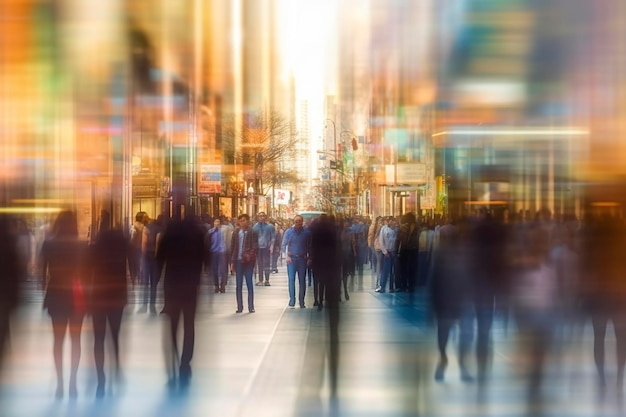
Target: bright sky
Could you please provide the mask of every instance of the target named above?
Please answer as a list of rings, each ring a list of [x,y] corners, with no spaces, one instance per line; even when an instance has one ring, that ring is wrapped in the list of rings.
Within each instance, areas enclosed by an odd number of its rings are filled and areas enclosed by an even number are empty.
[[[336,53],[332,40],[337,39],[336,32],[336,0],[280,0],[279,19],[282,31],[280,39],[284,53],[285,72],[283,76],[287,79],[292,73],[296,83],[296,99],[298,103],[307,99],[309,103],[309,120],[311,159],[312,168],[315,169],[317,156],[315,150],[322,148],[318,140],[323,134],[324,122],[324,98],[328,91],[329,85],[334,81],[329,76],[335,73],[334,69]]]

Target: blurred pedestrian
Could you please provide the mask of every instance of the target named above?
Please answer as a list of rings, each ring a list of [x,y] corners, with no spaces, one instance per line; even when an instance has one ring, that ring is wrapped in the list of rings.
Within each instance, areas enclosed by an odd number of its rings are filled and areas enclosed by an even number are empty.
[[[156,253],[156,257],[159,271],[164,271],[164,304],[163,313],[170,318],[170,332],[172,353],[179,362],[178,379],[181,388],[187,388],[191,378],[191,362],[193,355],[195,339],[195,320],[198,290],[204,261],[204,233],[199,221],[193,217],[187,217],[182,220],[175,220],[168,224]],[[177,341],[178,325],[182,314],[183,318],[183,341],[181,355],[178,359],[178,346]],[[174,383],[174,377],[170,382]]]
[[[237,308],[236,313],[243,313],[243,282],[245,278],[248,294],[248,309],[249,313],[255,313],[254,302],[253,272],[256,261],[256,256],[258,248],[258,237],[256,233],[250,226],[250,217],[246,214],[241,214],[238,218],[239,227],[234,231],[231,246],[231,268],[234,270],[236,278],[236,296]]]
[[[252,229],[257,234],[258,238],[257,269],[258,277],[258,281],[256,285],[270,286],[270,258],[273,252],[276,233],[273,225],[267,223],[267,216],[265,212],[259,212],[257,216],[258,220]]]
[[[94,337],[94,356],[98,382],[96,392],[96,397],[103,397],[105,393],[105,376],[104,369],[105,341],[106,331],[108,322],[113,347],[115,371],[118,377],[120,376],[120,347],[119,338],[123,313],[126,305],[128,296],[126,271],[130,252],[130,247],[121,229],[111,229],[111,216],[108,211],[102,211],[97,235],[94,244],[91,248],[91,259],[90,266],[92,270],[89,288],[90,295],[89,310],[92,314]]]
[[[5,350],[9,342],[10,330],[10,318],[12,313],[18,305],[19,301],[19,292],[20,280],[27,274],[23,264],[19,259],[19,252],[17,239],[15,235],[15,229],[13,221],[5,215],[0,217],[0,376],[1,376]]]
[[[42,262],[41,269],[44,275],[46,283],[46,289],[43,306],[48,312],[51,318],[53,330],[53,353],[57,378],[56,398],[61,398],[64,394],[63,371],[63,345],[66,333],[69,327],[71,346],[71,368],[69,386],[69,397],[77,397],[77,375],[81,354],[81,333],[86,301],[84,293],[85,265],[88,249],[86,242],[79,241],[76,215],[70,211],[63,211],[58,214],[53,226],[51,238],[43,242],[41,258]]]
[[[149,304],[150,313],[156,314],[156,300],[158,284],[160,280],[160,276],[156,259],[156,253],[164,231],[164,215],[159,215],[156,220],[148,222],[143,229],[142,244],[142,272],[143,280],[142,284],[143,290],[143,303],[139,310],[140,313],[146,312]]]
[[[282,251],[286,256],[287,269],[288,275],[289,303],[290,308],[295,306],[295,276],[298,275],[299,289],[298,300],[301,308],[305,308],[306,280],[305,276],[307,267],[310,267],[309,255],[311,239],[311,233],[309,229],[304,227],[304,221],[302,216],[296,215],[294,218],[294,225],[285,232],[282,245]]]

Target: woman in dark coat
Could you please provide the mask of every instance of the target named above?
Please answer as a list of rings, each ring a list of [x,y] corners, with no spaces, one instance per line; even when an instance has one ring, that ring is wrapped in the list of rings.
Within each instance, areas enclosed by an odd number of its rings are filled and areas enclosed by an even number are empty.
[[[56,397],[63,397],[63,345],[66,332],[69,327],[72,351],[69,393],[70,397],[77,397],[76,379],[81,353],[80,337],[84,314],[85,302],[82,290],[84,275],[84,262],[87,251],[87,243],[78,240],[77,218],[72,211],[64,211],[59,213],[52,230],[52,238],[44,242],[41,250],[42,270],[47,283],[43,307],[47,309],[52,321],[53,333],[53,353],[57,378]]]
[[[105,389],[104,361],[106,326],[108,321],[111,332],[115,358],[115,369],[119,372],[120,363],[119,356],[119,337],[123,312],[128,299],[127,288],[127,265],[130,249],[128,242],[122,231],[110,227],[111,220],[108,212],[103,211],[101,217],[99,231],[91,252],[91,285],[90,310],[92,314],[94,337],[94,356],[98,379],[96,397],[103,397]]]

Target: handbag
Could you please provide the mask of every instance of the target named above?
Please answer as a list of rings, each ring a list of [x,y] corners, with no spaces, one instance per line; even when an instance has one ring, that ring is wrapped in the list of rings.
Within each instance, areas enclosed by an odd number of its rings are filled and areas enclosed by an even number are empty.
[[[75,277],[72,281],[72,298],[74,310],[75,314],[84,314],[86,311],[86,305],[84,289],[82,283],[82,282],[79,278]]]
[[[241,260],[242,264],[254,264],[256,261],[256,250],[252,248],[243,251]]]

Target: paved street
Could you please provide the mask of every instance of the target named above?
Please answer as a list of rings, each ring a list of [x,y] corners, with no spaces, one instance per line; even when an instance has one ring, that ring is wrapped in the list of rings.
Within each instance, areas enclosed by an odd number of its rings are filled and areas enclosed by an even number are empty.
[[[479,384],[461,382],[456,361],[455,336],[449,347],[450,364],[444,383],[434,383],[433,374],[437,358],[435,337],[423,296],[418,294],[410,303],[406,294],[376,294],[368,270],[362,291],[356,291],[341,305],[339,395],[336,402],[329,402],[328,377],[325,364],[327,340],[325,314],[313,308],[312,287],[307,293],[307,309],[288,309],[286,273],[283,266],[279,274],[272,275],[272,287],[255,287],[256,314],[235,314],[234,282],[230,283],[226,294],[209,294],[209,286],[203,284],[196,324],[196,344],[191,387],[184,394],[169,390],[162,334],[165,322],[162,316],[136,313],[137,305],[129,304],[123,324],[123,379],[119,382],[107,379],[107,398],[95,400],[96,379],[93,362],[91,322],[86,318],[83,329],[83,352],[79,374],[79,395],[77,399],[54,400],[55,378],[52,355],[52,335],[48,316],[41,309],[41,293],[31,290],[14,323],[11,353],[2,380],[0,415],[13,417],[66,416],[273,416],[511,416],[534,415],[561,416],[618,416],[615,390],[610,386],[604,399],[600,400],[593,385],[594,373],[590,327],[575,332],[576,343],[556,351],[553,363],[548,367],[543,409],[528,408],[525,401],[524,360],[516,349],[516,338],[512,322],[507,330],[499,319],[494,330],[494,360],[490,382],[481,389]],[[614,339],[609,331],[607,342],[607,360],[610,367],[613,363]],[[69,339],[66,345],[65,370],[69,374]]]

